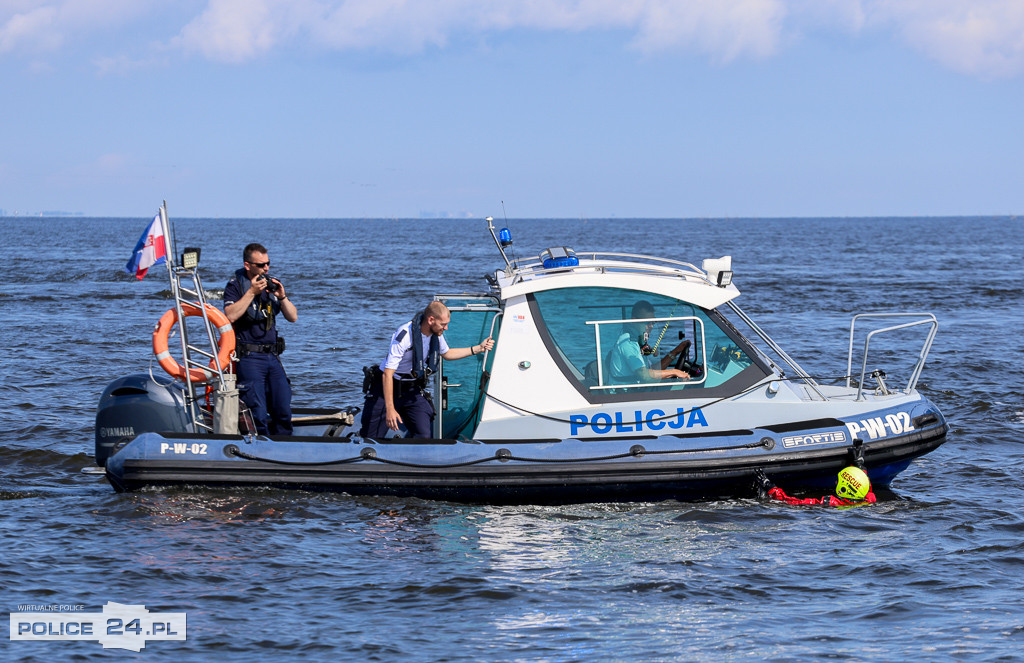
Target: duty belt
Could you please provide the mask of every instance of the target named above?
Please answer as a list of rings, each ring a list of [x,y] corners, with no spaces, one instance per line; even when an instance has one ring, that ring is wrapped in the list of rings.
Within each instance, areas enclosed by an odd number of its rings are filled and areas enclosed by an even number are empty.
[[[398,397],[411,393],[426,393],[418,380],[413,379],[411,375],[400,378],[397,373],[393,381],[393,396]]]
[[[253,352],[264,353],[277,354],[277,343],[265,344],[238,343],[236,347],[240,350],[246,353],[255,353]]]
[[[392,380],[393,388],[393,396],[398,397],[408,393],[426,393],[418,380],[408,373],[395,373]],[[384,374],[377,365],[364,367],[364,393],[372,392],[382,395],[382,384]]]

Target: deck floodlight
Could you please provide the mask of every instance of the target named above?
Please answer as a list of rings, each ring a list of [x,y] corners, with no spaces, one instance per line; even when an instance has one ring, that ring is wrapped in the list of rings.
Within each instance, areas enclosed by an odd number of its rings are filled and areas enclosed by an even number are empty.
[[[195,269],[198,265],[201,253],[201,248],[193,247],[186,247],[181,256],[181,265],[183,269],[190,270]]]
[[[509,246],[513,243],[511,232],[507,227],[500,229],[498,237],[502,248],[505,248]]]
[[[720,287],[726,287],[730,285],[733,277],[733,273],[731,263],[731,256],[725,256],[718,259],[705,259],[702,264],[702,269],[707,273],[709,281]]]

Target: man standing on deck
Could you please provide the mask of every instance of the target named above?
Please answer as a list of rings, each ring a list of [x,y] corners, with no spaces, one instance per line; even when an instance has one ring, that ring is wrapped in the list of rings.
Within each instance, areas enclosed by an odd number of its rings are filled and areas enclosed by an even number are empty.
[[[237,384],[242,400],[252,413],[258,434],[291,435],[293,431],[291,409],[291,386],[279,358],[284,349],[284,340],[276,331],[276,317],[279,312],[290,322],[297,321],[297,311],[279,280],[268,277],[269,259],[266,248],[257,243],[250,243],[243,251],[243,265],[226,285],[224,293],[224,311],[236,334]]]
[[[384,438],[388,430],[399,431],[399,424],[405,424],[411,438],[431,438],[435,409],[426,390],[428,376],[437,370],[439,356],[449,361],[479,354],[494,348],[494,341],[489,337],[477,345],[464,348],[449,348],[443,335],[450,321],[450,312],[442,302],[434,301],[420,314],[397,330],[392,338],[388,353],[383,362],[373,368],[362,415],[360,437]]]

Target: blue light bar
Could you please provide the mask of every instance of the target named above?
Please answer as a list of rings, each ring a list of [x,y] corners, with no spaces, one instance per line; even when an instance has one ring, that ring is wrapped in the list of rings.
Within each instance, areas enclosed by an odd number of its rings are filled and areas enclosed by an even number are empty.
[[[572,249],[567,247],[555,247],[544,250],[540,256],[544,269],[564,267],[575,267],[579,265],[579,261]]]
[[[498,236],[502,248],[505,248],[513,243],[510,230],[506,227],[501,229]]]

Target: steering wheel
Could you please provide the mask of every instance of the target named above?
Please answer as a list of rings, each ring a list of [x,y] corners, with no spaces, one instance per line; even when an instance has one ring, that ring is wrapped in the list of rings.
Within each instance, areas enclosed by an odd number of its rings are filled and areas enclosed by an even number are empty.
[[[700,364],[688,360],[689,348],[684,352],[680,352],[676,361],[673,367],[681,371],[688,373],[692,379],[700,379],[703,374],[703,368]]]
[[[685,359],[676,363],[676,368],[690,375],[691,379],[699,380],[703,375],[703,367],[699,364]]]

